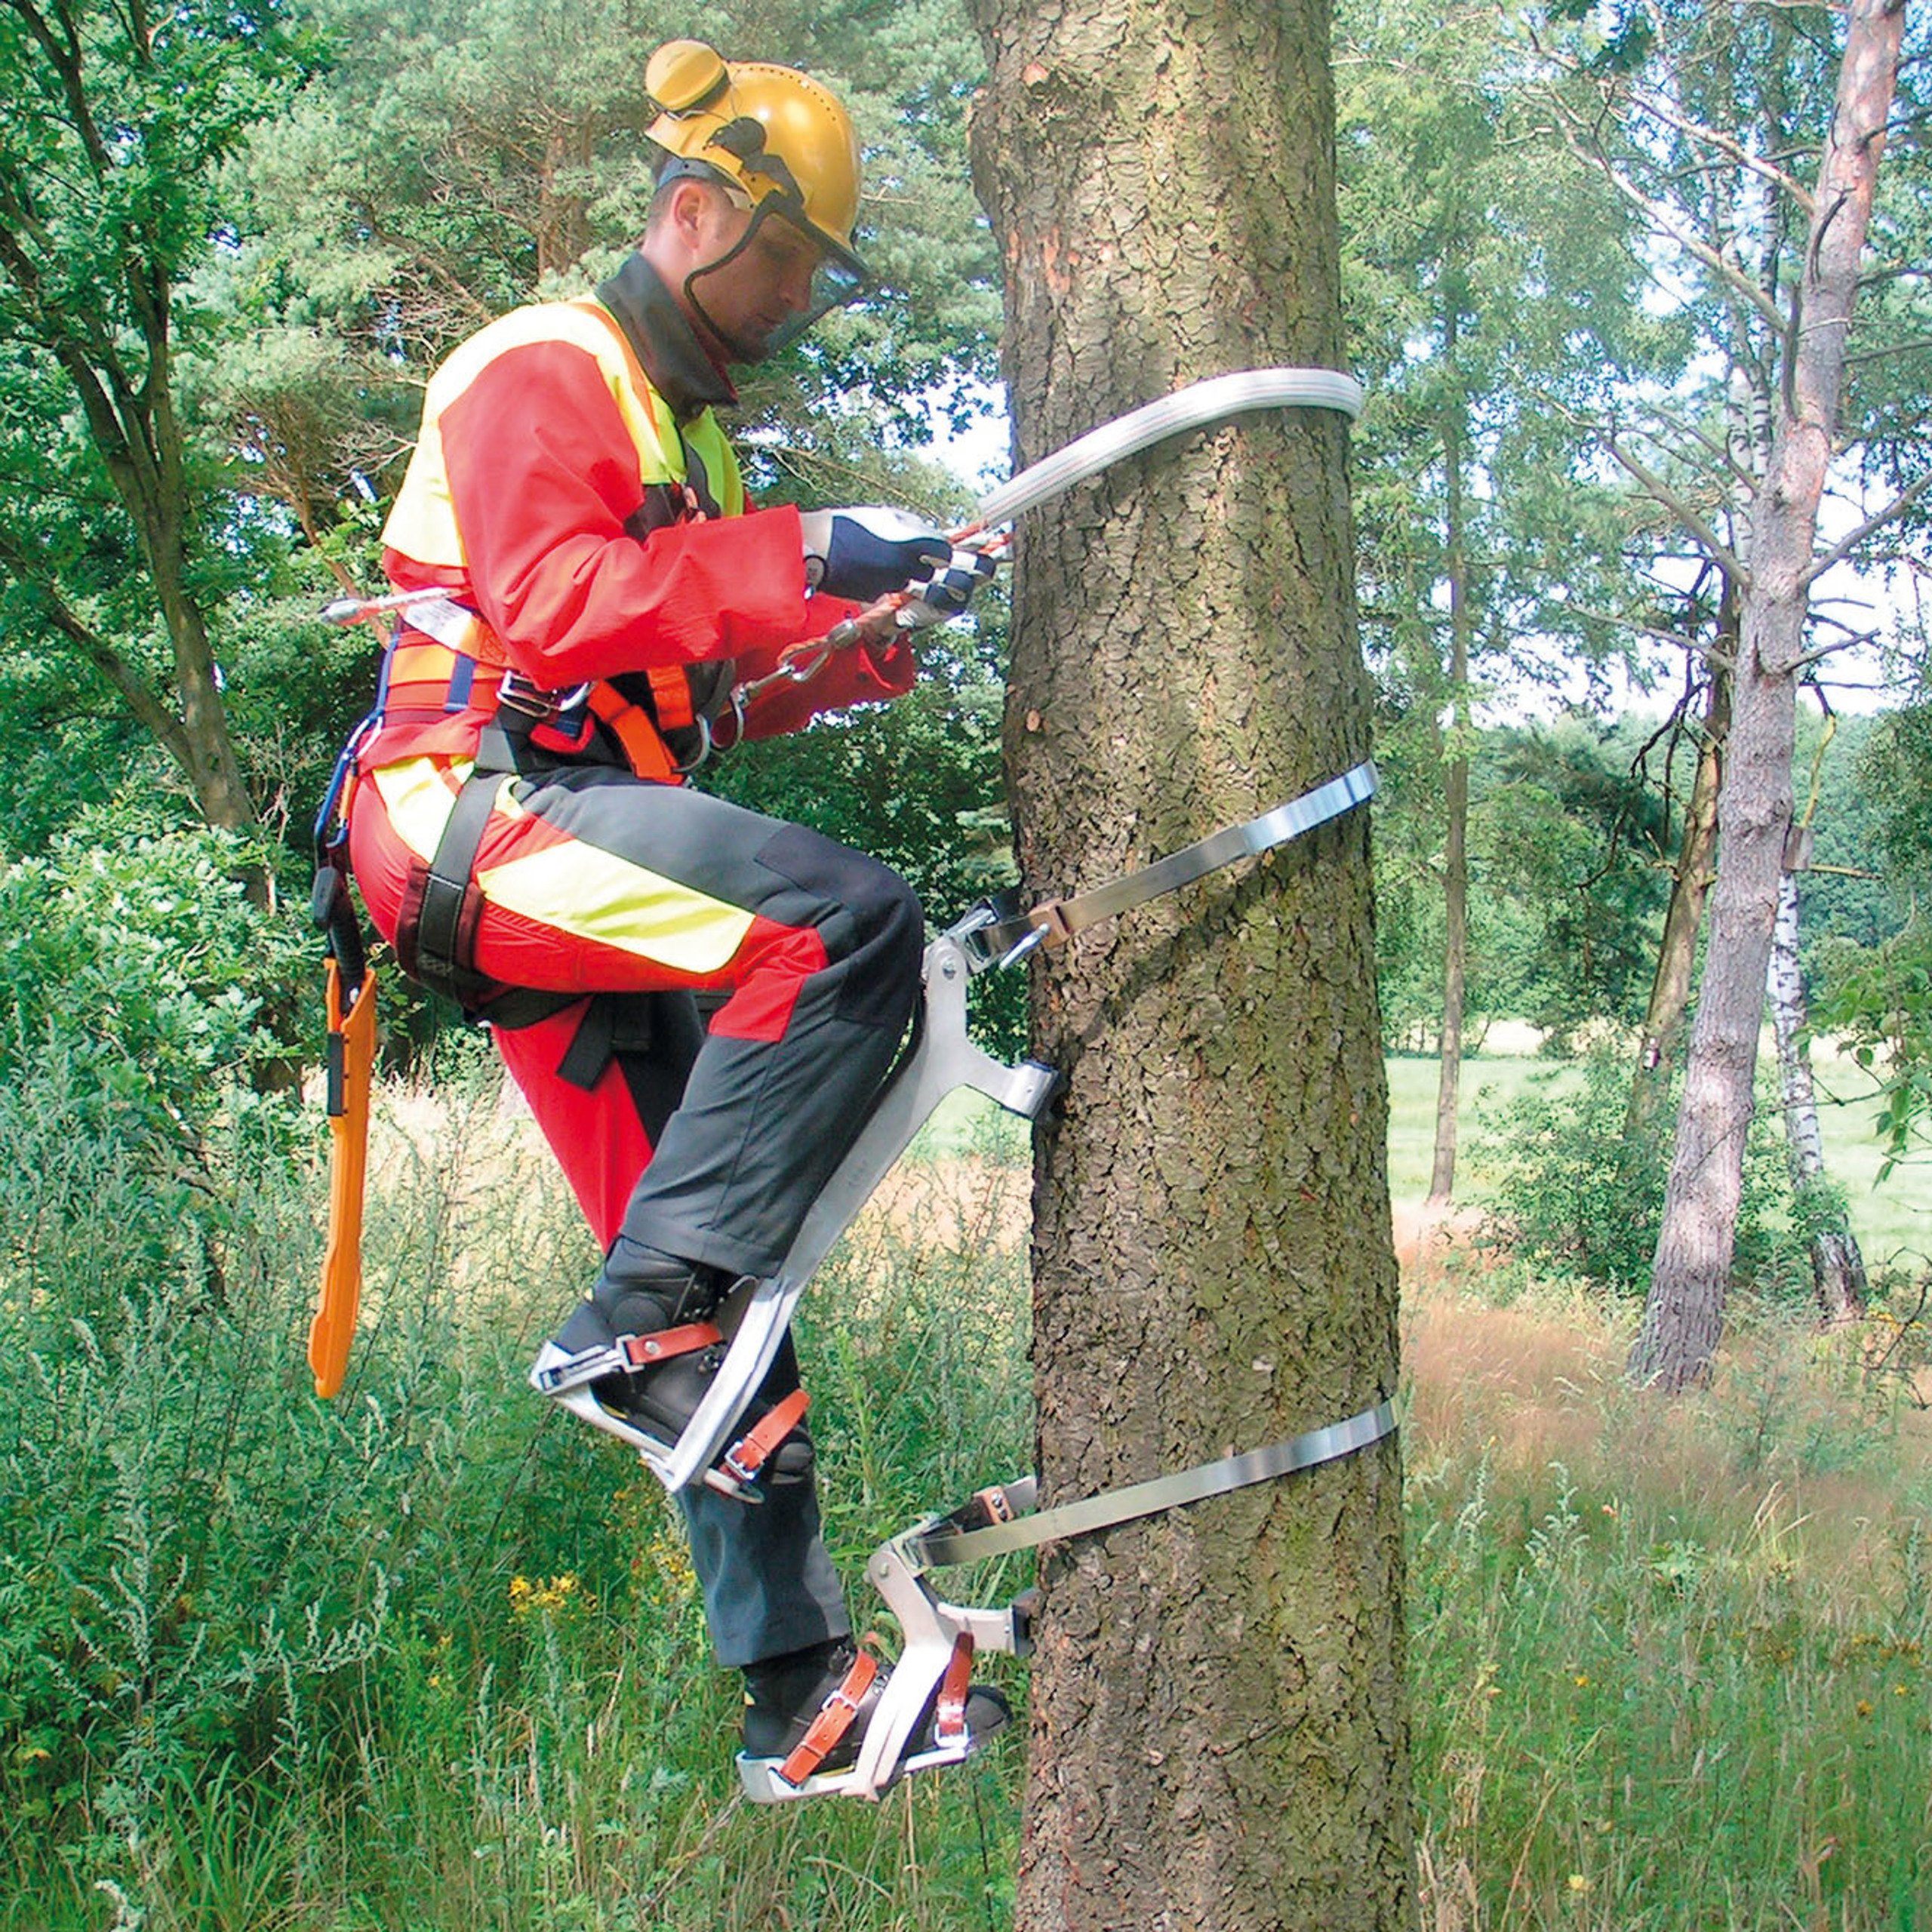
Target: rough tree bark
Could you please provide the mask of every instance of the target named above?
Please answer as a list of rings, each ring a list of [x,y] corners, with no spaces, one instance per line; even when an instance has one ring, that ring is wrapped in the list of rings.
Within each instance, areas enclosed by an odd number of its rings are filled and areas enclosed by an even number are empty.
[[[1835,109],[1820,171],[1771,457],[1754,506],[1742,589],[1742,625],[1718,827],[1719,862],[1704,970],[1650,1293],[1629,1367],[1632,1379],[1672,1392],[1706,1377],[1720,1335],[1734,1242],[1778,884],[1792,810],[1796,678],[1804,654],[1818,509],[1841,405],[1849,322],[1899,61],[1904,0],[1852,0]]]
[[[1823,1143],[1807,1046],[1806,995],[1800,958],[1800,903],[1796,857],[1780,879],[1767,989],[1777,1055],[1791,1185],[1801,1210],[1825,1178]],[[1822,1318],[1829,1324],[1858,1320],[1863,1315],[1867,1279],[1859,1244],[1841,1211],[1814,1228],[1810,1244],[1814,1288]],[[1809,831],[1801,839],[1808,854]]]
[[[1357,813],[1275,856],[1087,935],[1039,973],[1033,997],[1038,1044],[1068,1078],[1058,1116],[1037,1142],[1033,1263],[1040,1466],[1048,1499],[1091,1493],[1270,1441],[1358,1411],[1393,1389],[1398,1351],[1364,814]],[[1054,1550],[1044,1562],[1017,1924],[1022,1932],[1395,1927],[1411,1922],[1413,1881],[1401,1668],[1400,1464],[1392,1438],[1351,1460]],[[1110,0],[1074,11],[1024,0],[971,0],[992,76],[973,128],[975,177],[1004,251],[1009,328],[1004,345],[1018,460],[1031,461],[1131,406],[1200,377],[1272,364],[1339,367],[1341,338],[1327,14],[1320,3],[1200,10],[1173,0]],[[1020,861],[1035,885],[1075,891],[1260,811],[1351,766],[1369,749],[1370,692],[1355,644],[1343,419],[1315,411],[1249,416],[1126,462],[1026,520],[1020,533],[1007,745]]]

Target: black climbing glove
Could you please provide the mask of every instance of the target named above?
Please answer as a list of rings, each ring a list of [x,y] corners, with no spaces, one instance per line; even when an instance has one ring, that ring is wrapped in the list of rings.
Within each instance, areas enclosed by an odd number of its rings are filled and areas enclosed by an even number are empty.
[[[995,558],[985,552],[949,546],[947,555],[930,561],[904,586],[912,600],[904,614],[915,625],[942,621],[964,613],[975,592],[991,579],[997,568]]]
[[[943,533],[925,520],[903,511],[884,507],[860,507],[801,514],[808,587],[853,601],[867,605],[902,588],[928,566],[943,562],[952,555],[952,546]]]

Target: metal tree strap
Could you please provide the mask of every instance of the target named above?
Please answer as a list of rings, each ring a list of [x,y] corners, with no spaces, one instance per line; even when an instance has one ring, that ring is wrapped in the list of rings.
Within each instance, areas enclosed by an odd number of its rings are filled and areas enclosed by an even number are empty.
[[[1038,1487],[1034,1477],[978,1495],[960,1511],[909,1533],[904,1541],[909,1555],[922,1567],[944,1567],[998,1555],[1106,1529],[1305,1469],[1355,1453],[1392,1433],[1398,1426],[1395,1403],[1391,1398],[1344,1420],[1307,1432],[1279,1443],[1060,1506],[1041,1513],[1027,1514]]]
[[[1016,894],[985,903],[980,923],[963,922],[954,929],[968,951],[975,971],[1008,963],[1038,946],[1060,945],[1082,930],[1195,881],[1241,857],[1266,853],[1346,813],[1374,795],[1377,780],[1372,763],[1365,761],[1334,780],[1242,824],[1224,829],[1158,860],[1069,900],[1049,898],[1021,912]]]

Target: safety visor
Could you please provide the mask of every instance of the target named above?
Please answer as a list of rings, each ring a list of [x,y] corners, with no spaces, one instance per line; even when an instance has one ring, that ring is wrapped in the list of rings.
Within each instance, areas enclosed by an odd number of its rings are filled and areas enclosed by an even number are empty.
[[[864,264],[852,251],[810,220],[781,159],[760,156],[755,171],[783,178],[755,203],[743,189],[703,162],[676,161],[660,180],[688,173],[719,183],[752,217],[740,240],[718,260],[693,270],[685,279],[685,292],[694,309],[736,360],[749,364],[764,361],[787,348],[827,312],[856,300],[871,278]]]

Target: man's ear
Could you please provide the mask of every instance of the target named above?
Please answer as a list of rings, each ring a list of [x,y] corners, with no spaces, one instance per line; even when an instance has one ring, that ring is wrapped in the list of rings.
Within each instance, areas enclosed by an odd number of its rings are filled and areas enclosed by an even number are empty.
[[[705,223],[709,212],[709,198],[703,183],[688,177],[672,184],[667,212],[670,228],[681,247],[695,253],[701,245]]]

